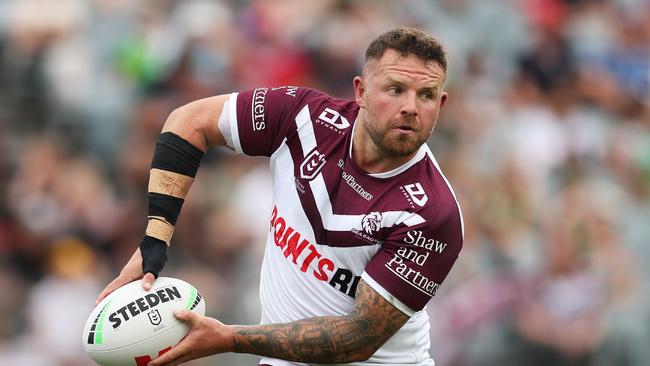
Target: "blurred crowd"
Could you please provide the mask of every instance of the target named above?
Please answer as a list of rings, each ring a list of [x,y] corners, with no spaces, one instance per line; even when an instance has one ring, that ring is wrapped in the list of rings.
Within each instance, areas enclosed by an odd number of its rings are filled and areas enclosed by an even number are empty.
[[[450,96],[429,144],[458,195],[465,218],[465,246],[451,274],[428,307],[431,318],[431,354],[441,366],[568,365],[650,365],[650,63],[650,0],[328,0],[310,1],[288,0],[5,0],[0,2],[0,365],[84,366],[92,364],[82,350],[81,330],[98,293],[116,275],[139,243],[146,221],[146,191],[152,150],[168,113],[193,99],[261,86],[299,85],[318,88],[338,97],[353,97],[351,78],[359,73],[365,47],[376,35],[399,25],[415,25],[440,38],[449,55],[450,67],[446,88]],[[164,275],[179,277],[197,286],[207,301],[207,314],[228,323],[259,322],[258,276],[270,210],[271,183],[266,159],[242,158],[224,149],[207,153],[179,220]],[[192,365],[256,365],[254,356],[226,355],[195,361]]]

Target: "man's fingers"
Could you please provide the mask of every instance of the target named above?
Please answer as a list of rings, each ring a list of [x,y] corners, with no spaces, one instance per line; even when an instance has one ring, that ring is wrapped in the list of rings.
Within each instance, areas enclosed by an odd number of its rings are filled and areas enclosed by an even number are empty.
[[[187,323],[191,326],[193,326],[198,322],[199,318],[197,314],[193,312],[188,310],[179,309],[174,311],[174,315],[177,319]]]
[[[108,294],[108,287],[106,287],[98,296],[95,301],[95,306],[97,306],[101,300],[103,300]]]
[[[182,340],[180,343],[173,347],[170,351],[166,352],[148,363],[147,366],[157,366],[166,365],[170,364],[179,358],[187,356],[186,353],[188,352],[187,347]]]
[[[143,288],[145,291],[149,291],[152,288],[155,277],[152,273],[149,272],[145,274],[142,280],[142,284]]]
[[[179,365],[183,363],[194,359],[196,357],[194,357],[189,353],[185,354],[180,357],[171,361],[171,362],[164,366],[174,366]]]
[[[122,286],[136,279],[128,279],[121,275],[120,275],[107,285],[97,298],[95,302],[95,306],[111,293]],[[155,276],[151,273],[148,273],[143,276],[142,281],[142,286],[145,291],[149,291],[152,287],[155,280]]]
[[[177,365],[195,358],[191,353],[191,349],[187,337],[186,337],[170,350],[161,355],[157,358],[148,363],[148,366],[166,366]],[[188,310],[178,309],[174,311],[175,318],[187,323],[193,328],[201,319],[200,315]]]
[[[123,285],[122,281],[121,281],[120,277],[118,277],[108,284],[101,293],[100,293],[95,302],[95,306],[116,289]]]

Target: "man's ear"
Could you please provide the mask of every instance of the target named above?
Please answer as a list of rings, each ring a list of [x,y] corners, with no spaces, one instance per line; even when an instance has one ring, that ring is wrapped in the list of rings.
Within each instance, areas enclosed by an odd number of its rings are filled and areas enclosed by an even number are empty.
[[[356,76],[353,80],[353,84],[355,93],[355,100],[358,105],[362,108],[365,108],[365,95],[366,91],[365,80],[364,78],[360,76]]]
[[[448,98],[448,94],[447,92],[443,92],[441,96],[440,107],[441,109],[444,106]]]

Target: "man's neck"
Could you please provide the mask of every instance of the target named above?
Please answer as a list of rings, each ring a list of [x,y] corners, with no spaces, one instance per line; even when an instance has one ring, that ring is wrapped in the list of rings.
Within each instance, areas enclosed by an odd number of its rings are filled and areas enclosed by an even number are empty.
[[[417,152],[417,151],[407,156],[394,156],[388,155],[379,149],[370,137],[365,127],[363,118],[365,118],[365,110],[362,109],[357,115],[352,143],[352,158],[358,167],[368,173],[374,174],[387,172],[397,168],[408,162]]]

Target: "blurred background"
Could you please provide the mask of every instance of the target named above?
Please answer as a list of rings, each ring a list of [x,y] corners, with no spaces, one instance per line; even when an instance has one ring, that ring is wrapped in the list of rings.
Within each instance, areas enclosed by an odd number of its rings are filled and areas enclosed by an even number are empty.
[[[0,366],[83,366],[92,364],[81,348],[81,329],[99,291],[115,277],[138,244],[146,222],[146,192],[149,165],[155,142],[168,113],[193,99],[261,86],[299,85],[319,88],[337,97],[353,97],[352,77],[359,74],[364,50],[372,37],[399,25],[415,25],[440,38],[449,53],[450,69],[446,87],[450,96],[429,143],[455,189],[464,212],[466,239],[462,255],[428,310],[431,315],[432,354],[440,366],[543,365],[650,365],[650,2],[646,0],[553,0],[323,1],[92,0],[0,0]],[[241,158],[223,149],[206,154],[177,226],[165,275],[183,278],[200,289],[208,304],[207,313],[229,324],[259,322],[258,276],[270,210],[271,185],[266,159]],[[256,356],[224,355],[189,363],[193,365],[254,365]]]

